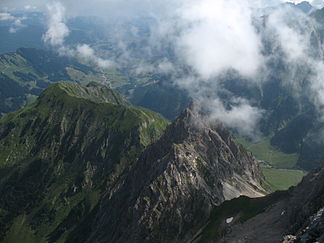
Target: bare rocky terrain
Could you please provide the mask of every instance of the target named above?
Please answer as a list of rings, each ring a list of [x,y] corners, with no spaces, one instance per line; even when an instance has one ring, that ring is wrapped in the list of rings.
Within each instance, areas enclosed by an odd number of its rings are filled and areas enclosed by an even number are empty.
[[[230,133],[220,125],[212,126],[201,117],[195,106],[185,110],[179,118],[170,126],[159,140],[148,147],[140,156],[134,167],[129,173],[123,185],[117,185],[118,189],[114,190],[114,195],[108,194],[105,200],[101,203],[99,212],[94,226],[94,230],[87,242],[186,242],[193,238],[202,226],[206,224],[213,208],[225,201],[243,195],[254,197],[262,196],[265,190],[262,188],[263,180],[260,169],[252,154],[237,144]],[[203,121],[198,123],[194,121]]]
[[[286,243],[291,242],[324,242],[324,217],[323,213],[324,201],[324,165],[320,168],[315,170],[305,177],[301,183],[296,187],[289,190],[286,198],[273,205],[264,212],[248,220],[242,224],[238,224],[231,227],[231,232],[223,240],[223,242],[234,243],[250,243],[255,242],[274,243],[282,241]]]

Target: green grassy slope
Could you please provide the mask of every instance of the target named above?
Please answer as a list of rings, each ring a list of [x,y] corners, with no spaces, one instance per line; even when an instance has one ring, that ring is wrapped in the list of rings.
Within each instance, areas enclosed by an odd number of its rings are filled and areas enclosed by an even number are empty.
[[[240,143],[247,149],[251,151],[258,160],[262,160],[269,163],[274,166],[280,168],[290,169],[295,167],[298,159],[298,154],[287,154],[282,152],[270,144],[270,139],[267,138],[255,143],[251,142],[249,142],[246,140],[242,138],[241,138],[237,140]]]
[[[298,160],[298,154],[287,154],[282,152],[270,144],[270,139],[266,138],[258,142],[253,143],[246,140],[242,138],[237,140],[246,148],[252,152],[255,157],[259,160],[264,161],[261,163],[261,167],[266,180],[271,190],[285,190],[292,186],[296,186],[307,173],[295,167]]]
[[[266,180],[270,186],[270,187],[273,191],[280,190],[287,190],[290,186],[294,186],[298,184],[307,173],[301,170],[287,169],[282,169],[267,167],[262,167],[262,171],[264,175]]]
[[[0,121],[0,242],[31,242],[67,242],[76,235],[88,234],[82,227],[91,223],[100,201],[104,194],[114,192],[113,188],[118,187],[123,181],[125,171],[135,162],[138,155],[145,147],[157,139],[165,129],[169,122],[159,115],[142,108],[129,106],[119,94],[100,85],[92,84],[87,87],[83,87],[68,83],[59,83],[51,86],[42,93],[36,102],[19,111],[5,115]]]

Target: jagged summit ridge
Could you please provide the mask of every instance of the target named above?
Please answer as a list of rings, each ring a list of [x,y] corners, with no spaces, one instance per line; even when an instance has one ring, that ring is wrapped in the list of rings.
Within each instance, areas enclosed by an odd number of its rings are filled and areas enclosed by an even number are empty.
[[[94,226],[94,230],[87,242],[184,242],[192,239],[197,232],[207,221],[214,206],[219,205],[226,200],[243,195],[254,197],[263,195],[262,178],[258,165],[250,153],[244,150],[234,142],[232,135],[221,126],[210,127],[203,119],[199,121],[199,112],[192,107],[185,110],[176,121],[169,126],[163,136],[155,143],[146,148],[140,156],[134,167],[128,174],[124,184],[119,186],[117,192],[103,201]]]

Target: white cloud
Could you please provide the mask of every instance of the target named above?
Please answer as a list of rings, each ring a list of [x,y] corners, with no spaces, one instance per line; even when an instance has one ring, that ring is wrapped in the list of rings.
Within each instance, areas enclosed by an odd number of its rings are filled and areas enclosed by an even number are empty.
[[[262,64],[262,56],[260,52],[261,43],[255,29],[252,24],[252,17],[250,9],[247,5],[235,0],[220,0],[218,1],[208,0],[197,1],[191,2],[182,9],[179,10],[179,14],[180,20],[190,27],[183,31],[178,39],[178,46],[179,52],[183,57],[184,61],[188,64],[200,75],[205,79],[213,78],[225,71],[229,69],[235,69],[243,75],[252,76],[256,74]]]
[[[0,21],[2,21],[15,20],[15,17],[13,16],[9,13],[4,12],[6,13],[0,13]]]
[[[176,80],[177,84],[188,91],[192,96],[201,100],[206,107],[210,107],[213,118],[217,118],[230,127],[240,130],[245,134],[255,132],[254,128],[264,111],[254,108],[247,100],[237,97],[232,99],[230,106],[225,105],[217,95],[219,88],[219,77],[230,70],[234,70],[252,82],[265,79],[264,65],[267,60],[281,51],[285,54],[285,61],[296,69],[300,63],[307,65],[313,69],[312,88],[316,98],[315,103],[320,107],[324,102],[322,95],[324,89],[321,81],[324,73],[321,63],[314,59],[310,53],[310,36],[312,25],[307,16],[300,12],[290,8],[269,9],[270,17],[260,20],[259,12],[254,12],[256,8],[275,6],[285,2],[281,0],[169,0],[162,1],[136,0],[96,0],[92,1],[82,0],[67,0],[61,3],[55,2],[49,6],[47,12],[49,16],[48,29],[44,37],[44,41],[58,49],[62,54],[75,56],[87,62],[93,63],[102,68],[111,66],[115,63],[98,56],[95,49],[82,43],[72,46],[66,46],[65,39],[70,32],[65,23],[67,16],[81,15],[98,15],[109,20],[114,17],[119,21],[126,20],[130,22],[141,14],[154,18],[155,23],[154,30],[148,38],[148,45],[143,48],[143,60],[136,59],[135,73],[155,72],[166,73],[178,72],[179,67],[165,56],[155,56],[154,48],[167,52],[163,42],[167,42],[167,47],[175,51],[175,60],[180,61],[186,76]],[[111,38],[116,38],[121,59],[134,65],[133,54],[123,39],[117,40],[122,34],[117,30]],[[264,39],[274,39],[276,45],[270,54],[264,54]],[[135,37],[141,34],[140,28],[122,30]],[[317,0],[312,3],[320,6],[324,2]],[[154,63],[148,62],[152,56],[156,58]],[[259,29],[264,27],[263,23],[266,27],[265,33]],[[27,2],[31,6],[37,6],[32,2]],[[255,22],[259,24],[257,28]]]
[[[225,106],[219,98],[208,101],[208,107],[211,112],[210,120],[216,120],[220,121],[228,127],[235,129],[243,136],[249,136],[253,138],[257,138],[260,135],[257,129],[260,120],[264,112],[256,107],[252,107],[247,100],[240,98],[233,98],[230,108],[226,108]]]
[[[49,16],[48,23],[48,28],[46,33],[44,34],[43,39],[45,42],[53,46],[62,46],[64,42],[64,40],[69,34],[69,30],[64,21],[65,21],[65,7],[59,2],[54,2],[51,4],[47,5],[48,15]]]
[[[323,8],[324,6],[324,1],[322,0],[314,0],[310,2],[313,6],[319,8]]]
[[[11,33],[15,33],[19,30],[27,26],[24,23],[23,25],[23,21],[27,19],[26,17],[16,17],[10,14],[11,13],[0,13],[0,21],[10,21],[11,27],[10,25],[9,32]]]
[[[312,32],[312,22],[305,14],[290,7],[282,7],[272,12],[269,16],[266,23],[266,30],[267,38],[272,38],[272,41],[277,41],[284,52],[289,62],[293,62],[305,58],[305,56],[309,50],[310,42],[310,36]]]
[[[58,52],[62,55],[73,56],[80,59],[81,61],[89,63],[101,68],[105,69],[114,66],[114,64],[111,60],[104,59],[96,55],[95,50],[88,45],[84,44],[78,44],[74,47],[70,47],[65,45],[65,38],[69,36],[70,31],[65,23],[66,19],[66,10],[63,4],[59,2],[54,2],[47,6],[48,22],[48,28],[46,32],[43,37],[44,42],[49,44],[57,49]]]
[[[100,68],[106,69],[114,66],[115,64],[115,63],[109,60],[98,57],[95,53],[95,50],[90,47],[89,45],[83,44],[78,44],[75,51],[75,55],[83,61],[92,63]]]
[[[25,7],[24,5],[24,9],[28,11],[38,10],[37,9],[37,7],[35,6],[30,5],[26,5]]]
[[[288,0],[284,2],[290,2],[296,4],[303,2],[305,0]]]
[[[289,82],[293,84],[293,88],[299,89],[303,89],[303,92],[309,91],[308,97],[317,110],[317,114],[320,121],[324,122],[324,74],[323,47],[318,36],[317,22],[316,24],[313,19],[299,11],[296,11],[292,8],[283,8],[273,12],[268,19],[267,26],[268,38],[270,34],[274,35],[279,45],[286,55],[284,59],[288,67],[285,71],[285,79],[281,82]],[[314,47],[314,43],[318,43],[318,47]]]
[[[23,25],[23,21],[27,19],[24,17],[20,17],[22,18],[16,18],[12,25],[9,29],[10,34],[11,33],[15,33],[21,29],[26,27],[26,26],[24,23]]]
[[[240,97],[234,97],[225,105],[219,95],[219,83],[224,74],[234,70],[240,75],[245,77],[255,83],[265,62],[262,52],[262,45],[261,36],[257,31],[254,25],[253,10],[255,1],[221,0],[216,1],[210,0],[193,0],[184,3],[175,11],[176,25],[172,23],[168,25],[164,23],[164,33],[170,31],[174,34],[169,34],[174,45],[177,54],[183,62],[189,66],[193,73],[189,74],[184,78],[177,79],[176,82],[179,86],[187,90],[189,94],[200,102],[204,108],[210,111],[210,117],[212,121],[217,120],[225,124],[226,126],[237,130],[240,134],[252,137],[256,137],[258,133],[257,125],[264,112],[248,103],[250,102]]]
[[[160,73],[168,74],[171,73],[175,72],[175,68],[173,64],[165,58],[166,59],[164,59],[159,63],[158,64],[157,68]]]
[[[319,61],[311,60],[311,61],[310,65],[312,66],[312,70],[313,72],[310,78],[311,83],[310,84],[310,98],[314,103],[318,113],[318,119],[322,122],[324,122],[324,79],[323,81],[324,73],[324,61]]]

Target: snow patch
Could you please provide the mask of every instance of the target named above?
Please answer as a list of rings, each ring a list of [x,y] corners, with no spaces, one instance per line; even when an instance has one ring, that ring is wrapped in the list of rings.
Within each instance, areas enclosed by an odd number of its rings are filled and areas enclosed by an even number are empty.
[[[231,217],[226,219],[226,223],[229,224],[234,220],[234,217]]]

